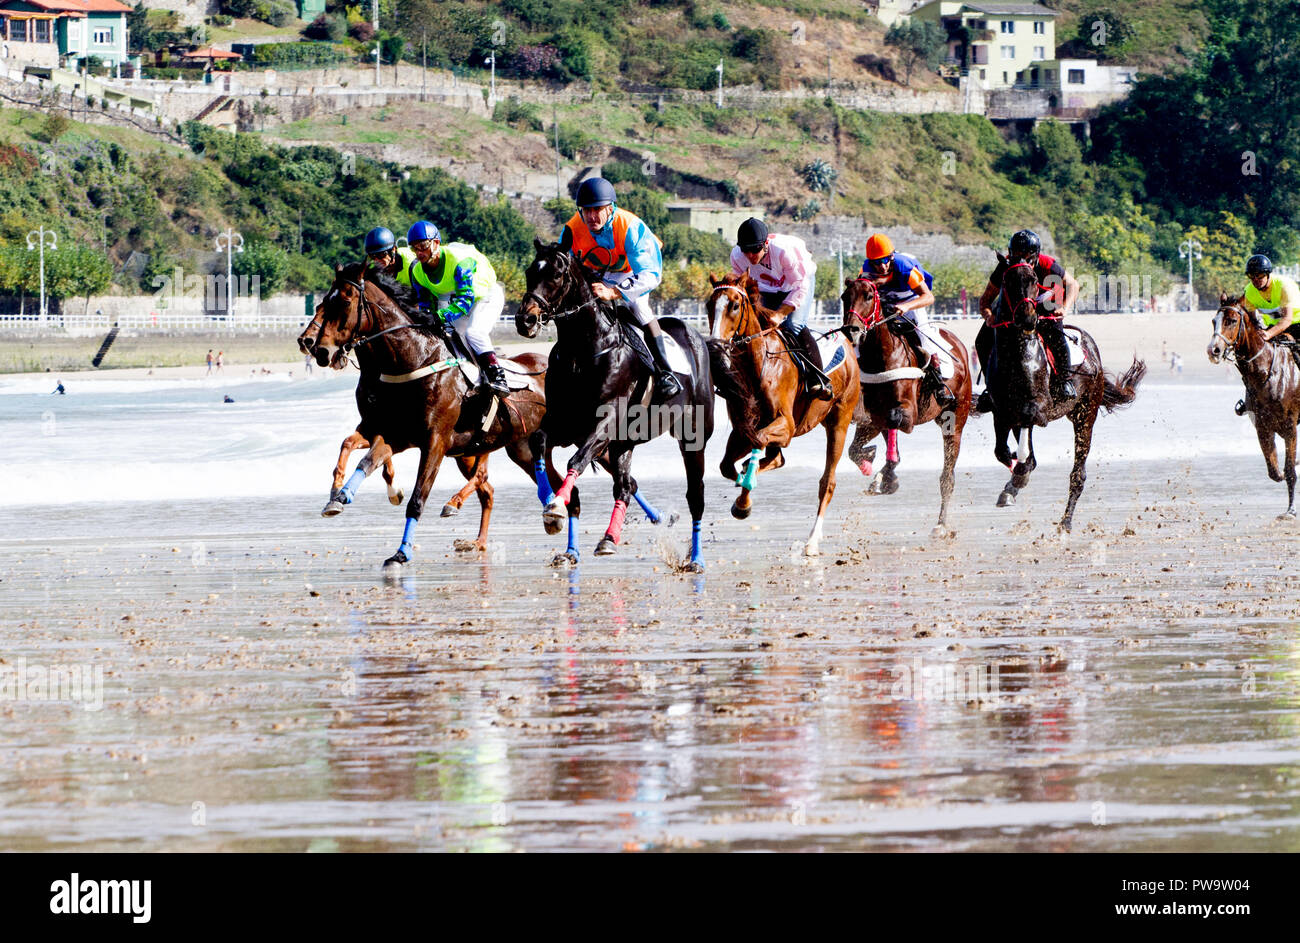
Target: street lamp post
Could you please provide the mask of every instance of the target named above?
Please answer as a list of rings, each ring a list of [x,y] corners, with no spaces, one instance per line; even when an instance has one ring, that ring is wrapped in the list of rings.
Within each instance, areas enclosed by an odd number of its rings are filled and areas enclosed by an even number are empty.
[[[232,252],[238,252],[242,253],[244,240],[241,234],[228,228],[225,232],[217,235],[215,243],[217,252],[225,251],[227,255],[226,302],[227,317],[228,321],[233,322],[235,307],[235,293],[232,281]]]
[[[47,320],[48,315],[44,275],[44,252],[47,245],[46,237],[49,237],[48,247],[53,251],[57,249],[57,233],[53,231],[46,231],[42,226],[37,230],[29,232],[27,236],[27,247],[29,251],[35,250],[39,252],[40,321],[43,326]]]
[[[380,48],[379,25],[379,13],[378,0],[373,0],[372,5],[373,20],[372,24],[374,32],[375,44],[375,84],[377,88],[380,84]]]
[[[723,108],[723,83],[724,61],[721,58],[715,70],[718,74],[717,100],[716,103],[718,108]]]
[[[491,54],[487,57],[486,62],[490,67],[490,91],[488,105],[489,109],[494,108],[496,102],[495,85],[495,55]]]
[[[1193,260],[1203,259],[1202,244],[1190,237],[1179,245],[1180,258],[1186,258],[1188,262],[1189,312],[1195,312],[1196,296],[1193,286]]]

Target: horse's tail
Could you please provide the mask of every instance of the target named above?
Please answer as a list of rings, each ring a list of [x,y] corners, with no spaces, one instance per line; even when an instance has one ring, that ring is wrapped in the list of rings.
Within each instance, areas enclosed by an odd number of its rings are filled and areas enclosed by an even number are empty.
[[[723,341],[715,338],[707,338],[706,343],[708,350],[713,384],[726,403],[733,428],[749,442],[757,441],[759,420],[756,404],[756,393],[752,379],[745,372],[734,365]]]
[[[1103,372],[1104,388],[1101,405],[1109,412],[1121,407],[1130,405],[1136,398],[1137,388],[1147,371],[1146,364],[1135,356],[1132,365],[1116,381]]]

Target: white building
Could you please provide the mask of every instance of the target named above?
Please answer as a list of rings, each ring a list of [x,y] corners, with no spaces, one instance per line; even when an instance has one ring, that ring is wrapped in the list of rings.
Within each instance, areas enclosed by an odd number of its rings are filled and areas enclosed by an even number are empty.
[[[961,67],[977,87],[985,89],[1011,88],[1032,63],[1048,60],[1056,55],[1055,20],[1059,13],[1040,4],[1025,2],[964,2],[960,0],[931,0],[914,8],[909,15],[913,20],[934,22],[947,31],[949,48],[948,61]]]

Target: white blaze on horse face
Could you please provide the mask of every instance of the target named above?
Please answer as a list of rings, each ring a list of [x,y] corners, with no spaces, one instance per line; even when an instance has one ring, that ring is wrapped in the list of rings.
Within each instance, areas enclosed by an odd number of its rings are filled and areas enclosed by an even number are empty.
[[[1225,340],[1222,333],[1223,327],[1223,311],[1221,310],[1216,313],[1213,322],[1213,335],[1211,341],[1207,346],[1207,354],[1211,362],[1218,363],[1224,351],[1224,347],[1220,342]]]
[[[1028,439],[1029,431],[1028,427],[1024,427],[1020,431],[1018,438],[1017,453],[1018,460],[1023,463],[1028,461],[1030,454]]]

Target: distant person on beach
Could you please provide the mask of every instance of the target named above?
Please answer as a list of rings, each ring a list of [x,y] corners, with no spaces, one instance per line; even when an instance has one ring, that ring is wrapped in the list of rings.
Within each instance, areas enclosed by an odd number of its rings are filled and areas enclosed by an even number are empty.
[[[224,396],[223,403],[234,403],[235,401],[228,394]]]
[[[306,355],[304,358],[305,371],[307,375],[312,375],[313,363],[311,355]]]
[[[56,389],[51,394],[66,394],[66,390],[60,379],[57,383]]]
[[[224,351],[218,351],[216,358],[216,373],[223,373],[224,359]]]
[[[206,356],[207,374],[205,375],[211,375],[213,372],[214,362],[214,358],[212,349],[209,349]]]

